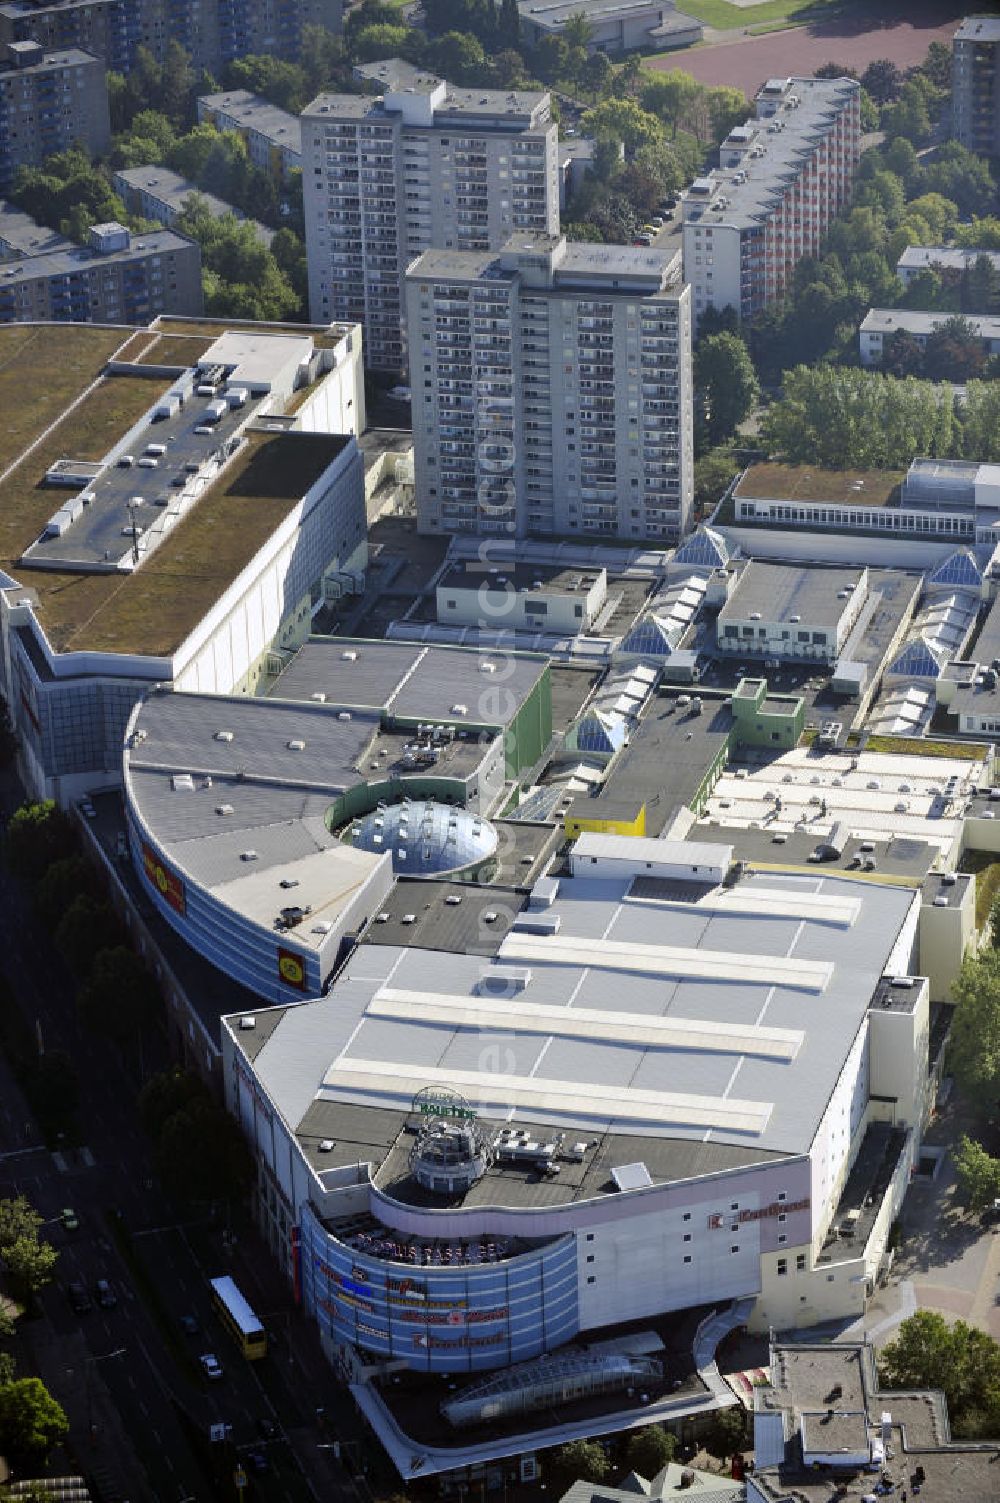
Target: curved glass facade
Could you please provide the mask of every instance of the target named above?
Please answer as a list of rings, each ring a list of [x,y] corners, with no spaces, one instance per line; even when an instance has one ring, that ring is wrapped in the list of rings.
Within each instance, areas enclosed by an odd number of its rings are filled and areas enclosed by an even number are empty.
[[[489,1370],[533,1358],[572,1339],[579,1331],[576,1239],[570,1234],[539,1248],[498,1261],[432,1266],[394,1262],[359,1251],[325,1229],[312,1211],[306,1207],[301,1226],[302,1287],[304,1300],[323,1332],[338,1342],[348,1342],[379,1356],[404,1360],[415,1369],[443,1373]]]

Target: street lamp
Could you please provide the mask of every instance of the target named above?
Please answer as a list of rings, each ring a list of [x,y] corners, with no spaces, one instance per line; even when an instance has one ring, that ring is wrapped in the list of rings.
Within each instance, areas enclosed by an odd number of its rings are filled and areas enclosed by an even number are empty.
[[[95,1430],[93,1422],[91,1374],[91,1367],[98,1362],[120,1357],[126,1354],[127,1348],[121,1347],[107,1353],[89,1356],[84,1359],[85,1382],[87,1409],[88,1430],[93,1444],[95,1437]]]

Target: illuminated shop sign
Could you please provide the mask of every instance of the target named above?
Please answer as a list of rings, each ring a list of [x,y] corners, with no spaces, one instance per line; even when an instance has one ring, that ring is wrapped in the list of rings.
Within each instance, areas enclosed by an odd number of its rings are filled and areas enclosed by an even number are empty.
[[[414,1334],[413,1341],[414,1346],[424,1349],[451,1349],[505,1345],[508,1339],[506,1332],[475,1337],[465,1333],[452,1337],[444,1337],[432,1332]]]
[[[810,1196],[795,1202],[776,1201],[756,1209],[747,1209],[729,1214],[711,1213],[707,1218],[709,1230],[721,1229],[733,1219],[739,1224],[750,1223],[781,1216],[790,1213],[809,1209],[811,1205]]]

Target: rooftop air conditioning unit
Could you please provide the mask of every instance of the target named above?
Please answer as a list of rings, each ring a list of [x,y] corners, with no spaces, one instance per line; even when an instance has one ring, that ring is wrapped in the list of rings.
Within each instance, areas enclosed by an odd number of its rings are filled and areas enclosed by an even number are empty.
[[[256,1019],[254,1015],[242,1015],[239,1021],[239,1027],[241,1031],[250,1031],[256,1028]]]
[[[234,738],[234,732],[227,730],[220,730],[215,733],[214,739],[218,742],[225,743],[231,743]]]

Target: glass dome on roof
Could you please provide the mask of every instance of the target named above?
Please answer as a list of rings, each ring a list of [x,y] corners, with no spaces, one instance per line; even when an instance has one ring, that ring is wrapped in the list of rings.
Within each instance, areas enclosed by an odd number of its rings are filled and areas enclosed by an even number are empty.
[[[462,808],[429,800],[407,801],[372,811],[354,823],[350,836],[355,846],[374,853],[391,852],[395,874],[419,877],[433,877],[478,866],[494,857],[498,843],[497,832],[488,821]]]

